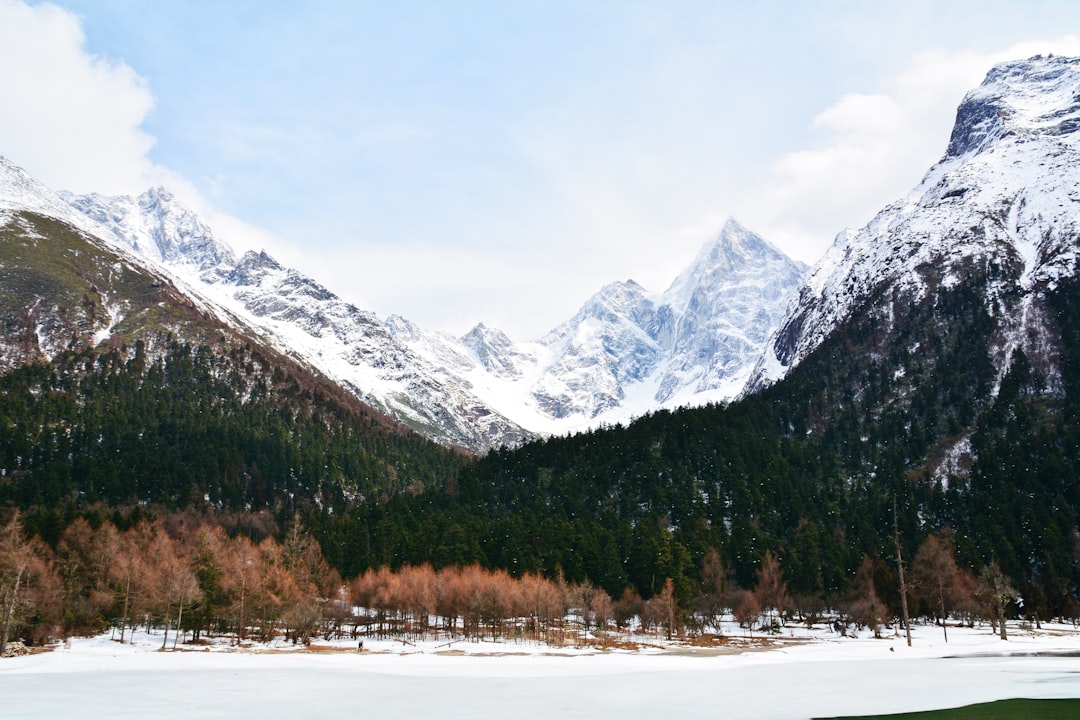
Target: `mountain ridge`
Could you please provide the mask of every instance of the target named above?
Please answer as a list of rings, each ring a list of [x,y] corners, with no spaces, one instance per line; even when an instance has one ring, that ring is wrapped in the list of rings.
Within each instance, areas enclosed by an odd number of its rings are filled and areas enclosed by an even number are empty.
[[[745,391],[750,394],[778,380],[816,348],[854,306],[871,298],[883,287],[893,287],[905,297],[924,298],[928,273],[940,274],[939,281],[950,287],[963,281],[966,264],[988,264],[1002,269],[1006,277],[991,288],[1002,337],[996,362],[1000,376],[1006,371],[1012,348],[1022,345],[1030,312],[1041,312],[1030,304],[1032,292],[1076,271],[1077,206],[1080,159],[1080,103],[1076,100],[1079,59],[1038,57],[993,67],[982,85],[968,94],[957,110],[957,121],[944,156],[905,197],[887,206],[860,231],[843,231],[811,273],[755,369]],[[1010,318],[1018,318],[1021,326],[1009,328]]]
[[[502,445],[514,445],[537,435],[581,430],[608,422],[623,422],[660,407],[731,399],[745,381],[752,359],[786,300],[777,293],[794,292],[795,278],[806,269],[731,220],[672,285],[682,296],[674,306],[666,294],[654,297],[633,281],[609,284],[586,302],[574,317],[535,342],[514,342],[501,331],[478,326],[461,337],[423,330],[398,315],[382,319],[345,301],[316,281],[284,266],[264,252],[250,251],[239,257],[198,218],[164,188],[154,188],[135,198],[61,194],[72,207],[125,243],[253,327],[280,350],[295,353],[366,401],[437,440],[481,451]],[[766,259],[782,277],[745,284],[748,265]],[[745,306],[755,291],[766,308]],[[716,312],[741,316],[714,322]],[[713,350],[727,353],[723,362],[715,362]],[[756,245],[750,255],[745,254],[750,237]]]

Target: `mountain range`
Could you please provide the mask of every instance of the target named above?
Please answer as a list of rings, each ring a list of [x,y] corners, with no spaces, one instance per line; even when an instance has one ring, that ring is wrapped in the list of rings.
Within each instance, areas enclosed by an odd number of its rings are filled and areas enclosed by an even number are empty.
[[[629,420],[653,409],[729,400],[741,390],[765,342],[807,269],[731,219],[662,295],[653,295],[632,281],[609,284],[588,300],[575,316],[535,342],[514,342],[500,330],[480,324],[461,337],[426,330],[397,315],[383,319],[346,301],[315,280],[280,264],[263,251],[238,255],[195,214],[164,188],[153,188],[137,197],[53,193],[5,161],[0,168],[8,177],[9,207],[35,208],[100,236],[112,247],[123,246],[230,322],[239,322],[279,350],[303,360],[369,404],[435,440],[476,450],[516,445],[529,438]]]
[[[0,159],[0,207],[36,212],[80,229],[129,262],[141,262],[169,281],[194,304],[307,364],[367,403],[437,441],[480,451],[537,437],[626,421],[653,410],[717,402],[758,391],[782,378],[854,315],[873,318],[879,335],[887,334],[901,307],[971,281],[975,269],[985,274],[985,304],[995,323],[992,356],[999,382],[1018,347],[1045,368],[1055,367],[1055,344],[1048,330],[1040,292],[1075,271],[1076,201],[1074,132],[1077,120],[1074,60],[1043,58],[999,66],[962,102],[946,153],[912,192],[883,210],[862,230],[842,232],[812,272],[731,219],[663,294],[653,295],[633,281],[611,283],[589,298],[574,316],[534,342],[519,342],[481,323],[461,337],[423,329],[399,315],[382,318],[354,306],[314,280],[258,251],[237,256],[201,219],[162,187],[133,198],[54,193],[8,162]],[[908,370],[899,362],[892,372],[902,378]],[[95,337],[106,338],[109,328],[98,328]],[[43,351],[56,341],[42,336]],[[1048,368],[1048,388],[1057,382]]]
[[[708,577],[717,596],[728,582],[761,589],[761,569],[777,563],[801,614],[862,603],[868,625],[899,613],[898,554],[915,566],[929,536],[949,547],[959,566],[1015,582],[1027,614],[1080,617],[1080,226],[1080,58],[1036,57],[997,65],[961,103],[942,157],[915,188],[859,230],[844,231],[809,275],[732,220],[664,294],[653,296],[631,281],[606,285],[572,318],[535,342],[521,344],[482,324],[458,339],[362,311],[263,253],[234,254],[164,190],[136,198],[60,197],[6,161],[0,167],[0,502],[25,510],[34,530],[53,543],[76,514],[100,520],[103,502],[142,513],[145,506],[241,513],[250,533],[257,511],[302,520],[346,578],[380,566],[473,564],[592,583],[614,596],[629,586],[646,597],[668,592],[688,609]],[[600,424],[590,431],[532,438],[579,422]],[[445,444],[429,442],[370,406],[389,412]],[[626,425],[606,419],[633,408],[646,412]],[[515,444],[484,454],[459,453],[447,444],[481,448]],[[738,394],[731,402],[677,406]],[[923,605],[928,618],[947,611]]]

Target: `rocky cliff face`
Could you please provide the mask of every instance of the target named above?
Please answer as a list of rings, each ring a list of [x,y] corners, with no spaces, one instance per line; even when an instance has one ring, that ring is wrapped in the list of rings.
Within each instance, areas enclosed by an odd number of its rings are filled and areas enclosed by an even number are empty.
[[[1048,382],[1054,383],[1053,343],[1042,295],[1062,277],[1075,275],[1080,224],[1080,59],[1038,57],[994,67],[981,86],[967,95],[958,109],[956,123],[944,157],[909,195],[883,209],[867,226],[856,232],[844,231],[812,272],[755,369],[748,391],[753,391],[780,379],[857,312],[875,313],[885,334],[900,305],[932,300],[939,288],[956,288],[976,282],[985,307],[997,326],[990,353],[1000,378],[1018,347],[1034,358],[1042,358]]]
[[[703,246],[695,259],[662,295],[653,296],[632,281],[609,285],[587,302],[576,316],[540,340],[554,358],[544,370],[533,394],[539,405],[556,418],[578,414],[595,418],[614,408],[633,407],[637,415],[659,407],[696,404],[732,399],[742,388],[763,347],[801,281],[806,269],[733,220],[729,220],[717,238]]]

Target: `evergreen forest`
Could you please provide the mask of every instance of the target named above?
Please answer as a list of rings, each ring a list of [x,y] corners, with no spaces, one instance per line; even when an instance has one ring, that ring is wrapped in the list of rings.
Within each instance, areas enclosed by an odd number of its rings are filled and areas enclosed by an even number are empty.
[[[255,347],[222,339],[215,345],[161,337],[150,354],[145,342],[64,352],[51,362],[25,365],[0,376],[0,516],[47,563],[58,564],[74,534],[143,532],[142,544],[194,541],[181,527],[212,526],[216,544],[271,542],[263,555],[275,557],[302,533],[309,566],[325,563],[313,595],[329,596],[328,572],[363,595],[374,573],[465,572],[523,582],[531,577],[617,599],[663,600],[668,629],[708,612],[768,609],[805,615],[840,609],[868,626],[891,621],[901,613],[897,555],[909,569],[914,613],[937,619],[963,612],[994,618],[1079,618],[1080,575],[1080,282],[1071,281],[1046,296],[1060,335],[1061,392],[1048,392],[1044,374],[1018,349],[1000,382],[990,361],[971,348],[985,348],[994,327],[973,284],[942,291],[939,301],[894,308],[897,341],[882,347],[871,307],[840,329],[780,383],[728,405],[655,412],[632,423],[505,448],[478,458],[427,442]],[[92,628],[127,616],[115,578],[63,597],[98,598],[105,582],[110,600],[63,624],[67,630]],[[971,466],[942,475],[937,458],[959,444],[970,445]],[[207,584],[187,604],[189,630],[212,605]],[[0,589],[10,601],[14,575],[7,573]],[[246,611],[230,611],[242,634]],[[33,627],[35,612],[28,607],[21,622]]]

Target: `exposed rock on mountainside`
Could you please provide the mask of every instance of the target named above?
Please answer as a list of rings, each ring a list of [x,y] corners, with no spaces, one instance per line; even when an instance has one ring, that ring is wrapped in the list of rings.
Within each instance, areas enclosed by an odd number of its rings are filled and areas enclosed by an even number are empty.
[[[856,232],[844,231],[813,271],[756,367],[748,392],[780,379],[855,313],[869,313],[878,319],[882,333],[888,333],[898,307],[934,298],[934,290],[978,282],[984,305],[997,326],[991,353],[1000,378],[1018,347],[1037,360],[1051,386],[1055,383],[1054,341],[1047,329],[1043,292],[1060,278],[1075,274],[1080,224],[1080,59],[1039,57],[995,66],[982,85],[963,99],[946,153],[909,195],[885,208],[865,227]]]
[[[319,283],[261,253],[250,252],[237,259],[229,247],[167,191],[158,187],[138,197],[64,196],[90,222],[174,276],[191,293],[205,297],[258,331],[281,351],[297,355],[363,399],[436,440],[478,450],[516,444],[537,433],[558,433],[606,422],[624,421],[655,408],[730,399],[742,386],[765,338],[776,322],[805,269],[732,220],[662,296],[654,298],[634,282],[611,284],[587,302],[575,317],[535,343],[514,343],[502,331],[479,325],[461,338],[424,330],[398,315],[384,320],[345,301]]]

